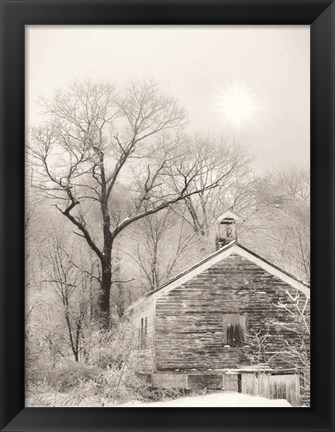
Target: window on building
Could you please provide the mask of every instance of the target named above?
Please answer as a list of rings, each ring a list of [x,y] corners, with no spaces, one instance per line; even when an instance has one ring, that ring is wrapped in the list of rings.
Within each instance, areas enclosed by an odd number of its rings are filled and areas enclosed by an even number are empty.
[[[147,317],[145,318],[141,318],[141,321],[139,333],[139,341],[140,349],[145,349],[145,348],[147,344],[148,324],[148,320]]]
[[[142,349],[142,342],[143,326],[143,318],[141,318],[140,323],[140,325],[138,331],[138,348],[141,349]]]
[[[148,326],[148,321],[147,316],[144,321],[144,337],[145,345],[147,340]]]
[[[238,314],[225,314],[223,318],[223,330],[224,338],[223,343],[232,347],[240,347],[244,345],[247,341],[247,314],[242,314],[236,313]]]

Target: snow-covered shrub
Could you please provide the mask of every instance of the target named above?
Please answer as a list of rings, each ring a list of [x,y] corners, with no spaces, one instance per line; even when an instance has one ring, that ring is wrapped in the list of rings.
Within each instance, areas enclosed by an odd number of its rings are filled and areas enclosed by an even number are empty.
[[[85,382],[97,380],[102,371],[99,367],[93,366],[89,366],[79,363],[73,362],[67,366],[54,369],[50,369],[46,375],[45,379],[47,384],[56,390],[61,392],[65,392],[73,388],[77,388],[80,383]]]

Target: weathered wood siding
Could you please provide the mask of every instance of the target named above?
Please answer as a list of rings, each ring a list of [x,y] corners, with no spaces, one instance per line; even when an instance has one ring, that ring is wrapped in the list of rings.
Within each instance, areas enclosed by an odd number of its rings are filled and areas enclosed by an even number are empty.
[[[280,375],[273,375],[262,373],[257,374],[247,373],[242,375],[242,393],[262,396],[271,399],[286,399],[294,406],[298,406],[300,403],[300,377],[298,374]]]
[[[274,307],[281,298],[286,304],[289,300],[286,291],[296,295],[296,290],[276,277],[271,275],[246,259],[236,254],[233,254],[182,285],[156,298],[155,337],[155,366],[158,371],[208,370],[236,368],[257,363],[256,359],[258,350],[253,337],[249,336],[243,347],[229,347],[225,344],[224,327],[224,315],[237,313],[247,316],[248,333],[252,335],[260,330],[262,335],[267,333],[265,354],[268,358],[273,356],[272,363],[277,369],[290,367],[281,357],[276,355],[283,347],[286,340],[293,341],[295,336],[293,332],[280,326],[269,325],[274,318],[292,327],[292,317],[286,312]]]
[[[155,368],[154,363],[154,302],[149,302],[131,314],[130,318],[134,329],[134,345],[133,356],[135,359],[137,372],[146,374],[153,372]],[[146,333],[145,340],[141,340],[141,325],[142,319],[145,324]]]

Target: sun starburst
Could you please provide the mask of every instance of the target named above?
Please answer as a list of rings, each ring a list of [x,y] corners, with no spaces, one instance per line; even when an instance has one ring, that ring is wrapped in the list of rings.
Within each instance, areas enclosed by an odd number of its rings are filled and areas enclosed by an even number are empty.
[[[231,85],[226,87],[219,96],[219,110],[223,115],[226,122],[235,127],[239,128],[245,124],[253,121],[258,113],[260,106],[257,96],[254,92],[243,83],[239,82],[236,82]]]

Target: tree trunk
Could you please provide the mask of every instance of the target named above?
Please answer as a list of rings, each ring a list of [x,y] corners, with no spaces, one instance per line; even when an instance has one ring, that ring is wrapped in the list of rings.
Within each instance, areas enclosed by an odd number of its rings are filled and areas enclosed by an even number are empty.
[[[110,325],[110,294],[112,277],[111,264],[109,263],[102,263],[102,273],[101,286],[98,305],[99,311],[99,321],[100,327],[104,329],[108,329]]]
[[[101,328],[108,329],[109,327],[110,300],[110,292],[112,280],[112,276],[111,265],[107,266],[103,265],[102,269],[101,290],[99,298],[99,316],[100,324]]]
[[[100,159],[101,181],[101,201],[100,199],[101,212],[103,223],[103,236],[104,242],[101,260],[102,270],[101,287],[98,304],[99,310],[99,324],[102,329],[109,329],[110,323],[110,294],[112,279],[112,271],[111,264],[112,254],[113,238],[110,229],[110,218],[108,206],[108,200],[107,185],[104,162],[104,153],[98,149],[97,153]]]

